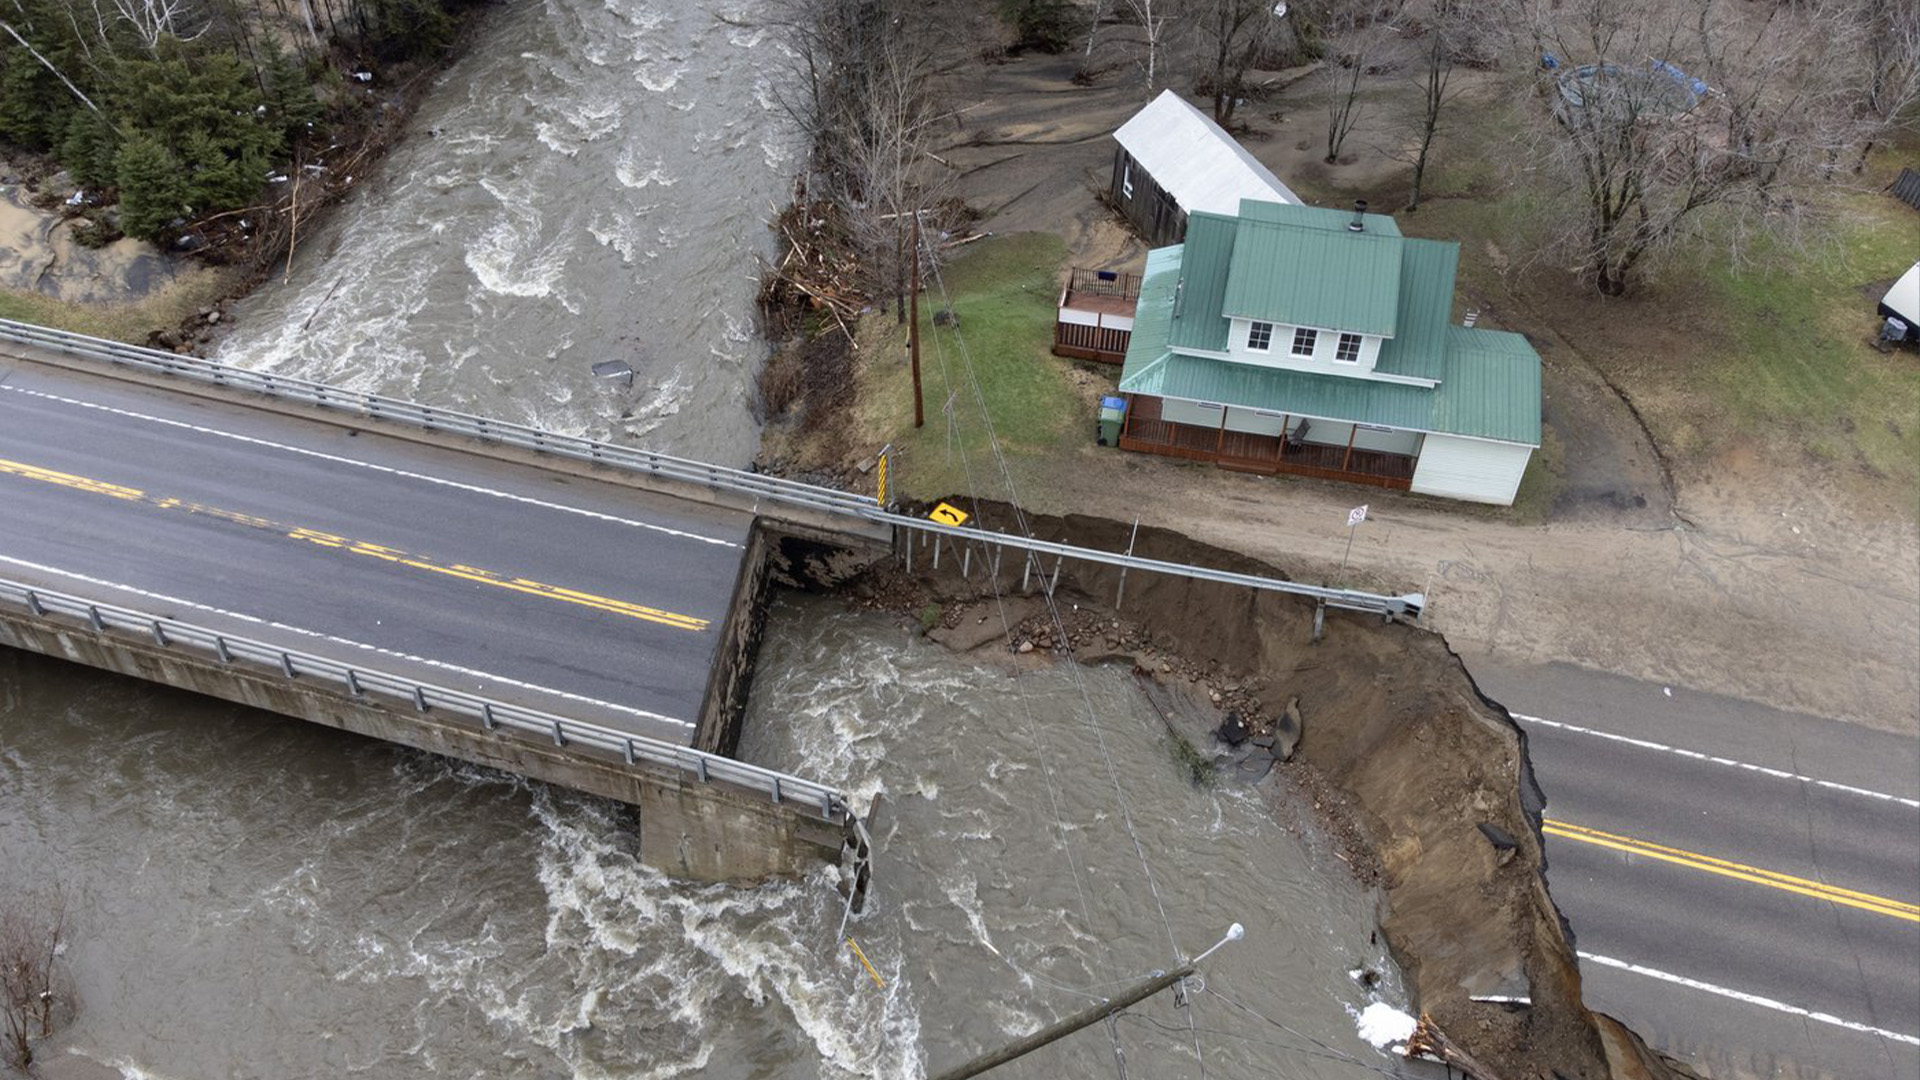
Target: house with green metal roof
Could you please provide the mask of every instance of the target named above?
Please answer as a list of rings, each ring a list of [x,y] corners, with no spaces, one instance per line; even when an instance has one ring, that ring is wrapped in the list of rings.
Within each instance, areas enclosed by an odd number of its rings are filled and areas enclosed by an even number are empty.
[[[1236,215],[1192,212],[1183,244],[1153,250],[1147,259],[1119,386],[1127,401],[1121,448],[1209,462],[1233,470],[1308,475],[1487,503],[1511,504],[1531,455],[1540,446],[1540,358],[1521,335],[1454,324],[1451,315],[1459,246],[1403,236],[1388,216],[1285,204],[1246,199]]]

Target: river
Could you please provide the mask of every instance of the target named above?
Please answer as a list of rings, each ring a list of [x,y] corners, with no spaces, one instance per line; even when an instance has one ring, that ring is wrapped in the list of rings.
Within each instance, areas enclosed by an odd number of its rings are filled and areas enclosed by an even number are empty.
[[[1196,784],[1156,709],[1126,672],[1061,666],[1018,673],[954,656],[891,616],[852,613],[834,598],[780,594],[771,611],[741,754],[881,799],[873,906],[848,929],[875,967],[871,977],[837,935],[843,911],[827,874],[750,889],[675,884],[636,863],[628,808],[431,756],[22,654],[0,654],[0,874],[9,883],[61,884],[71,898],[77,934],[67,955],[83,1004],[44,1056],[89,1058],[132,1080],[358,1075],[469,1077],[914,1077],[1003,1042],[1215,941],[1236,920],[1249,932],[1210,958],[1184,1009],[1168,993],[995,1075],[1009,1078],[1113,1075],[1117,1042],[1132,1077],[1363,1077],[1395,1065],[1356,1036],[1354,1016],[1375,997],[1350,972],[1386,969],[1385,996],[1402,994],[1372,930],[1372,899],[1277,819],[1265,793],[1231,777]],[[754,441],[748,389],[764,350],[751,337],[752,255],[795,163],[772,87],[783,62],[775,35],[739,26],[752,12],[647,0],[551,0],[506,8],[419,110],[413,134],[297,258],[291,279],[247,301],[228,359],[703,457],[746,461]],[[641,372],[633,393],[593,380],[587,364],[617,351]]]

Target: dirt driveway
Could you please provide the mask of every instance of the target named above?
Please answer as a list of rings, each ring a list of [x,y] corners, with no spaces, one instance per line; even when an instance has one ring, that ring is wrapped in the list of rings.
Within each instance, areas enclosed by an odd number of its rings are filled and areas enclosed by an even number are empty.
[[[1545,418],[1560,456],[1558,486],[1538,525],[1515,524],[1510,512],[1316,481],[1254,477],[1087,445],[1042,463],[1015,464],[1019,500],[1040,513],[1078,512],[1154,524],[1271,561],[1299,579],[1429,595],[1429,624],[1460,648],[1518,663],[1566,662],[1907,733],[1920,732],[1920,530],[1906,513],[1851,506],[1836,487],[1750,459],[1719,460],[1708,472],[1666,480],[1644,430],[1566,340],[1549,329],[1534,335],[1546,366]],[[1089,89],[1069,83],[1079,57],[1029,57],[976,71],[954,89],[964,105],[964,128],[940,152],[958,192],[988,214],[982,227],[1003,233],[1040,228],[1063,235],[1079,265],[1108,266],[1137,263],[1145,250],[1096,199],[1113,160],[1110,133],[1146,100],[1141,86],[1115,76]],[[1266,130],[1247,143],[1279,176],[1311,182],[1323,171],[1310,114],[1254,116]],[[1364,501],[1373,509],[1341,571],[1347,509]],[[1461,303],[1492,308],[1489,325],[1500,325],[1504,297],[1465,294]],[[1106,371],[1078,379],[1094,394]]]

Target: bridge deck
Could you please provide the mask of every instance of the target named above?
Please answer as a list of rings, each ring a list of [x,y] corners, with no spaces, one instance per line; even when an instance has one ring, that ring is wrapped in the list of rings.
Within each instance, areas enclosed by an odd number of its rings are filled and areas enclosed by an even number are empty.
[[[260,639],[285,639],[288,646],[676,743],[691,741],[745,551],[751,515],[585,478],[0,357],[0,574]]]

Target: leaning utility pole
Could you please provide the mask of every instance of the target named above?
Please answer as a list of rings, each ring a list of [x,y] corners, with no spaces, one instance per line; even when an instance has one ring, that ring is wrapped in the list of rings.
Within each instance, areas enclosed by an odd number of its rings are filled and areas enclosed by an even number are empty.
[[[1074,1032],[1117,1014],[1127,1008],[1181,981],[1195,972],[1197,964],[1229,941],[1239,940],[1244,934],[1243,926],[1236,922],[1219,942],[1175,971],[1156,975],[1109,999],[1098,1003],[993,1052],[980,1056],[965,1064],[937,1075],[930,1080],[966,1080],[1014,1060]]]
[[[913,215],[912,234],[912,259],[910,288],[909,347],[914,397],[914,427],[919,428],[924,427],[924,417],[921,380],[918,299],[920,291],[920,213],[917,209]]]
[[[1188,964],[1177,970],[1150,978],[1116,997],[1089,1007],[998,1050],[979,1057],[961,1066],[938,1075],[931,1080],[965,1080],[1012,1061],[1076,1031],[1096,1023],[1169,987],[1194,973],[1194,965]]]

